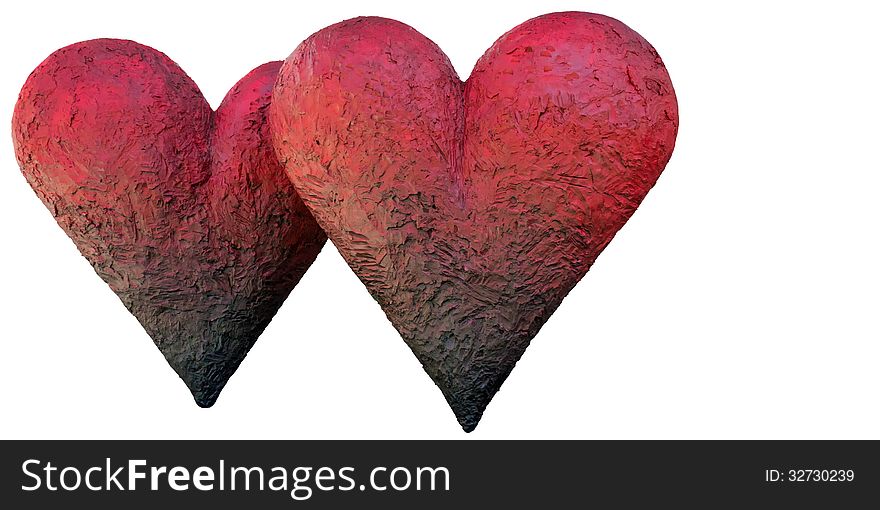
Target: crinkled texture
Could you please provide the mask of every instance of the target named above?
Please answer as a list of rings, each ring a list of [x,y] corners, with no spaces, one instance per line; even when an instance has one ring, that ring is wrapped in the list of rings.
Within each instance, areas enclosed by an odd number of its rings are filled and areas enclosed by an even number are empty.
[[[275,86],[269,117],[280,161],[309,209],[442,391],[465,431],[473,430],[489,402],[537,332],[645,197],[671,156],[678,127],[677,104],[670,79],[656,51],[642,37],[618,21],[600,15],[572,12],[546,15],[528,21],[504,35],[481,57],[466,84],[460,81],[448,59],[436,45],[407,25],[383,18],[357,18],[325,28],[304,41],[284,63]]]
[[[102,39],[73,44],[52,54],[29,77],[20,94],[13,117],[13,137],[18,161],[28,182],[84,256],[139,321],[203,407],[212,405],[227,381],[327,240],[285,177],[271,146],[266,117],[272,86],[281,63],[275,61],[256,68],[232,88],[215,114],[191,79],[164,54],[131,41]]]

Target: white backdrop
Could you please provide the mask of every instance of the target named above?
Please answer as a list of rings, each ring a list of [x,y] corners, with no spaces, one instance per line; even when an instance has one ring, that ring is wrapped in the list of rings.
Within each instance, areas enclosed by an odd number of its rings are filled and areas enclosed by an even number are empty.
[[[862,2],[782,6],[765,2],[736,2],[725,8],[714,2],[592,1],[398,2],[180,2],[1,2],[0,6],[3,70],[0,80],[0,222],[2,289],[0,296],[0,438],[880,438],[878,300],[880,248],[876,191],[880,186],[876,149],[880,132],[877,14]],[[532,343],[472,434],[464,435],[441,395],[365,289],[329,242],[211,409],[200,409],[141,327],[78,252],[28,186],[17,168],[7,127],[18,91],[31,70],[54,50],[77,41],[99,37],[129,38],[167,53],[193,78],[214,108],[237,79],[262,62],[285,58],[301,40],[328,24],[359,15],[382,15],[410,24],[445,49],[462,78],[498,36],[530,17],[559,10],[584,10],[614,16],[639,32],[658,49],[670,72],[678,96],[681,125],[675,154],[653,191]]]

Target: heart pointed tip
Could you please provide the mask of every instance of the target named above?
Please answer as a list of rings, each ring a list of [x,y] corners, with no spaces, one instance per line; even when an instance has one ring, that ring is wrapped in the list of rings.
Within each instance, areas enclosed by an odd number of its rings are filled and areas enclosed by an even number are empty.
[[[187,385],[196,404],[201,408],[210,408],[215,404],[220,394],[222,386],[218,388],[211,386],[194,387]]]
[[[492,371],[485,369],[464,371],[462,376],[450,383],[442,380],[438,385],[454,415],[465,433],[470,433],[477,427],[486,409],[511,369],[513,365],[506,367],[496,368]]]
[[[458,422],[464,432],[469,433],[473,431],[478,425],[482,415],[482,412],[477,413],[470,411],[460,412],[454,410]]]
[[[216,402],[216,397],[212,398],[203,398],[195,397],[194,399],[197,405],[201,408],[209,408],[213,406]]]

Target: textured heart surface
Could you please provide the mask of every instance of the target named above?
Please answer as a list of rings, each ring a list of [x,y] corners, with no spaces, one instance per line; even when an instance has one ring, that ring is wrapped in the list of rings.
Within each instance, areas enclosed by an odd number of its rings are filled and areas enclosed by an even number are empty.
[[[266,118],[272,87],[281,62],[268,63],[255,69],[234,86],[215,113],[190,78],[164,54],[131,41],[104,39],[73,44],[52,54],[29,77],[20,94],[13,116],[13,136],[17,159],[28,182],[84,256],[142,325],[201,406],[210,406],[268,323],[320,251],[326,238],[285,177],[272,148]]]
[[[600,15],[570,12],[538,16],[503,35],[478,61],[469,79],[462,83],[442,50],[408,25],[382,18],[357,18],[323,29],[302,43],[282,65],[268,115],[277,152],[300,196],[443,393],[465,431],[473,430],[487,405],[537,332],[639,205],[671,157],[678,126],[677,103],[668,73],[653,46],[623,23]]]

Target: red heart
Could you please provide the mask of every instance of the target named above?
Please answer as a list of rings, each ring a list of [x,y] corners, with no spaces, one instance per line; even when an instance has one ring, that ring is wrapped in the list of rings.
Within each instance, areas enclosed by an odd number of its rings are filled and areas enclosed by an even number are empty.
[[[326,239],[284,175],[272,150],[265,117],[280,61],[259,66],[233,87],[215,114],[191,79],[163,53],[130,41],[103,39],[74,44],[52,54],[27,79],[13,113],[13,137],[18,161],[28,182],[84,256],[139,321],[186,384],[200,406],[211,406],[227,381],[320,250]]]
[[[407,25],[381,18],[357,18],[323,29],[302,43],[283,65],[275,87],[269,118],[277,152],[300,196],[444,394],[465,431],[473,430],[486,407],[533,337],[641,202],[671,157],[678,124],[677,105],[670,79],[656,51],[639,35],[616,20],[593,14],[571,12],[545,15],[522,24],[501,37],[477,63],[467,83],[461,83],[447,57],[436,45]]]

